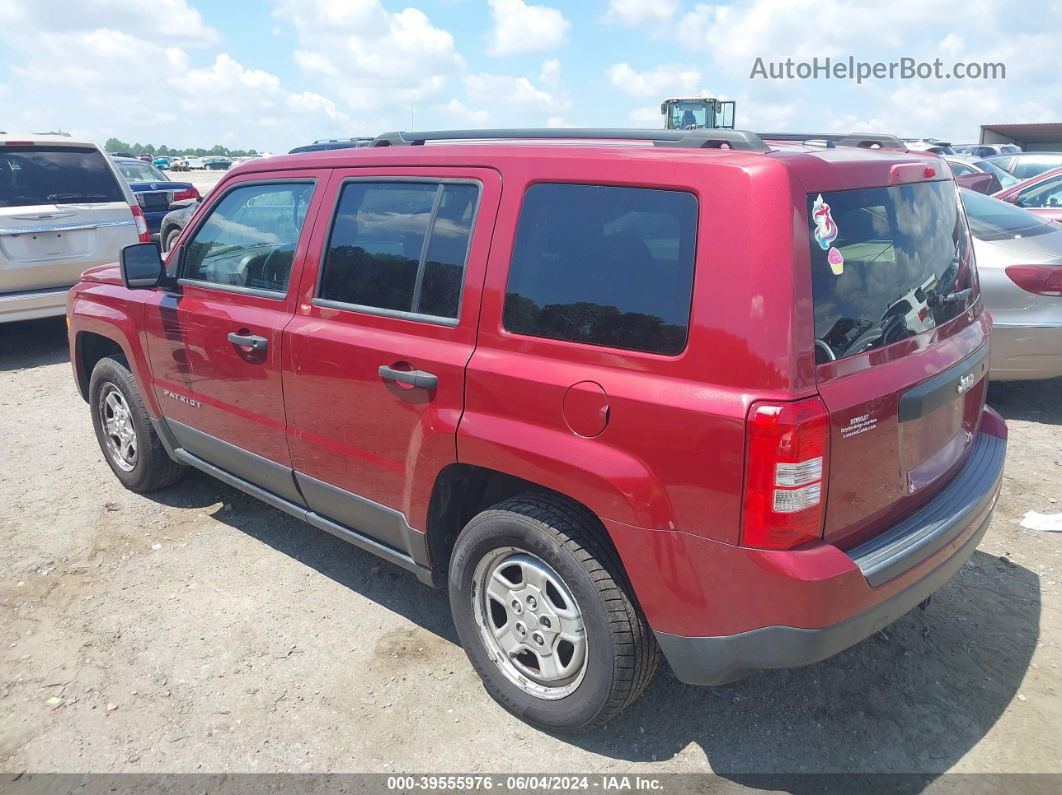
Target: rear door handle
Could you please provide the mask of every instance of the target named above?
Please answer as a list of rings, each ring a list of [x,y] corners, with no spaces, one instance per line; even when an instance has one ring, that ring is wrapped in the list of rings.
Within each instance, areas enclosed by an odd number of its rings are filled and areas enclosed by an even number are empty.
[[[268,347],[268,340],[260,336],[248,334],[242,334],[238,332],[230,332],[228,335],[229,342],[235,345],[249,348],[254,351],[265,351]]]
[[[381,365],[378,370],[380,377],[385,381],[402,383],[410,386],[432,390],[436,388],[438,383],[438,376],[424,371],[416,370],[409,371],[396,369],[386,365]]]

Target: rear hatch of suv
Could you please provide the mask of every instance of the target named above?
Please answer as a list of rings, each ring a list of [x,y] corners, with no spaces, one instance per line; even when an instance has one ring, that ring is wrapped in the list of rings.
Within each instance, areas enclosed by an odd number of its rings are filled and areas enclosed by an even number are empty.
[[[830,416],[829,473],[823,537],[848,549],[896,524],[930,500],[959,470],[973,447],[987,387],[988,319],[982,308],[970,234],[954,181],[941,180],[808,194],[807,200],[818,391]]]
[[[0,146],[0,295],[48,290],[72,286],[87,267],[116,260],[122,246],[139,240],[128,198],[105,155],[93,146],[42,144],[23,144],[7,142]]]

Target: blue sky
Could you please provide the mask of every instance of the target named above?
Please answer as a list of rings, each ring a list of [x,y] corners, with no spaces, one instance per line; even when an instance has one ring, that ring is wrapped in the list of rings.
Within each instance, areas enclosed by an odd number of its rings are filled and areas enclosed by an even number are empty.
[[[864,4],[834,0],[733,0],[728,4],[674,0],[406,0],[78,0],[0,0],[0,129],[32,131],[59,128],[101,140],[109,137],[174,146],[224,145],[280,152],[315,138],[373,134],[412,126],[419,128],[498,126],[660,126],[659,103],[664,96],[706,92],[737,100],[737,126],[760,130],[873,131],[975,141],[981,123],[1058,121],[1062,85],[1052,58],[1062,42],[1062,3],[970,0],[946,14],[933,12],[923,0]],[[946,71],[957,61],[1003,63],[1005,80],[890,79],[867,81],[749,79],[755,60],[828,58],[875,61],[943,59]]]

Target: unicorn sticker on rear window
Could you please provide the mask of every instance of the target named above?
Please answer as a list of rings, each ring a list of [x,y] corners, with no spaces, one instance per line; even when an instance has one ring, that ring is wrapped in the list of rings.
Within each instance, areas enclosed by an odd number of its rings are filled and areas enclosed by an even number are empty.
[[[833,273],[838,276],[843,273],[844,258],[840,251],[831,247],[838,235],[838,228],[832,216],[830,207],[819,193],[813,204],[812,211],[812,218],[816,227],[814,234],[816,241],[823,250],[828,251],[827,259]]]

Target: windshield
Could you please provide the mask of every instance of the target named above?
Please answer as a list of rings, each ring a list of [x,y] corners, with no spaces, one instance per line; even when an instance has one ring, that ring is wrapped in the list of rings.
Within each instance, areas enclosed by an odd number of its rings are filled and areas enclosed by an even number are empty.
[[[706,101],[688,101],[686,102],[675,102],[669,106],[669,119],[668,128],[673,129],[681,129],[704,128],[710,126],[709,112]]]
[[[963,189],[961,193],[971,232],[978,240],[991,241],[1008,240],[1026,238],[1056,231],[1062,231],[1062,227],[1049,220],[1010,204],[976,192]]]
[[[988,160],[977,160],[972,164],[982,170],[994,174],[999,180],[1002,188],[1005,189],[1019,183],[1021,180]]]
[[[146,162],[140,161],[135,162],[124,162],[118,163],[118,167],[124,178],[130,182],[161,182],[168,181],[168,178],[155,166]]]
[[[975,299],[977,286],[968,231],[953,181],[939,181],[897,186],[813,194],[808,196],[808,206],[817,361],[822,363],[886,345],[940,326],[963,312]]]
[[[124,201],[124,197],[118,184],[103,155],[95,148],[80,148],[33,146],[22,147],[6,146],[0,152],[0,207],[14,207],[53,204]]]

